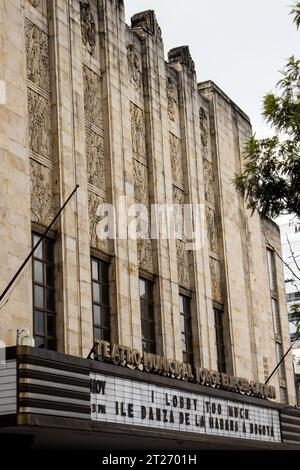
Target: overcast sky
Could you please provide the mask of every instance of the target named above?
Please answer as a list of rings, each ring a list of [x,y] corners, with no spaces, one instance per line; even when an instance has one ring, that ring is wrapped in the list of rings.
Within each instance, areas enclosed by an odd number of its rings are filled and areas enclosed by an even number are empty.
[[[155,10],[158,21],[161,26],[165,49],[165,57],[171,48],[185,44],[189,45],[196,67],[198,81],[212,80],[242,108],[250,117],[254,130],[260,138],[270,135],[270,130],[261,117],[262,98],[265,93],[275,89],[275,85],[280,77],[279,70],[283,67],[286,58],[293,54],[299,56],[300,30],[298,34],[289,12],[294,0],[134,0],[125,0],[126,21],[130,25],[130,17],[135,13],[149,9]]]

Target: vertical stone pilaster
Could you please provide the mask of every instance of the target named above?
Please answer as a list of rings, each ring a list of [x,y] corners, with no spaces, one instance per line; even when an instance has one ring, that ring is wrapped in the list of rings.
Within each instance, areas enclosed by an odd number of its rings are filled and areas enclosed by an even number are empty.
[[[1,96],[0,111],[0,201],[1,223],[0,264],[2,268],[0,283],[0,291],[3,291],[31,249],[30,177],[30,170],[27,125],[28,110],[27,106],[26,73],[26,51],[24,30],[25,26],[25,17],[22,2],[15,0],[1,3],[0,28],[0,80],[4,82],[5,95]],[[25,271],[8,295],[1,304],[0,317],[0,338],[8,346],[16,344],[16,328],[26,328],[32,333],[32,296],[31,267],[29,262]]]
[[[204,200],[201,149],[200,123],[199,118],[200,102],[198,96],[194,63],[191,57],[188,47],[182,46],[171,50],[168,55],[169,67],[177,71],[178,82],[179,118],[182,154],[184,169],[185,201],[195,207],[200,205],[201,246],[189,253],[189,265],[191,288],[193,292],[192,304],[193,318],[193,341],[195,353],[195,362],[215,367],[214,332],[211,300],[207,297],[209,276],[208,271],[208,261],[205,255],[206,238],[203,234],[203,230],[206,223],[203,212],[203,206]]]
[[[104,138],[107,142],[106,153],[107,158],[111,163],[111,175],[112,203],[116,211],[117,223],[116,239],[114,243],[115,263],[115,283],[116,287],[115,304],[115,310],[117,330],[115,339],[118,343],[130,346],[142,350],[139,293],[137,249],[136,240],[127,239],[128,218],[127,218],[128,208],[135,203],[132,152],[132,137],[130,103],[128,98],[129,76],[128,69],[126,31],[123,2],[119,0],[103,0],[99,2],[100,8],[100,36],[106,39],[101,43],[102,65],[103,72],[102,81],[104,116]],[[120,223],[122,219],[124,223],[125,238],[120,231]],[[136,79],[138,80],[138,71]]]

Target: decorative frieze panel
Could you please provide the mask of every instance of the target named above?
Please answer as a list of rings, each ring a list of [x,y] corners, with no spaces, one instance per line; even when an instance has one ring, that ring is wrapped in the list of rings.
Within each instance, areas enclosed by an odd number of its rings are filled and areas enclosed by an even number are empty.
[[[49,225],[54,216],[52,184],[52,174],[51,169],[43,165],[32,159],[30,159],[31,171],[31,206],[32,220],[45,225]]]
[[[34,7],[38,7],[40,4],[41,0],[29,0],[30,4]]]
[[[173,185],[173,192],[174,214],[174,222],[176,234],[176,237],[182,240],[184,239],[184,206],[185,198],[184,191],[177,187]]]
[[[220,261],[214,258],[210,257],[210,266],[211,280],[212,294],[213,300],[218,301],[216,302],[222,303],[221,283],[220,262]]]
[[[178,94],[176,84],[169,77],[167,80],[167,108],[169,119],[174,122],[175,120],[178,101]]]
[[[104,153],[104,148],[103,137],[89,128],[86,128],[86,152],[87,162],[88,178],[89,182],[98,188],[104,191],[106,190],[105,170]]]
[[[103,129],[103,113],[101,91],[101,77],[90,69],[84,65],[83,66],[84,97],[85,119],[101,130]]]
[[[215,203],[214,181],[213,169],[213,165],[209,160],[205,159],[203,161],[204,184],[205,200],[210,203],[214,205]]]
[[[180,185],[182,188],[184,184],[183,165],[181,153],[181,145],[180,140],[176,136],[171,133],[169,135],[170,152],[171,158],[171,163],[173,183]]]
[[[140,89],[141,89],[142,81],[142,69],[141,62],[139,57],[134,49],[133,45],[128,45],[127,48],[127,56],[128,66],[129,78],[130,82],[135,88]]]
[[[27,18],[25,24],[26,42],[27,64],[27,78],[42,90],[50,94],[49,73],[49,65],[48,42],[48,35],[45,33],[28,19]]]
[[[214,252],[218,254],[218,242],[217,235],[216,216],[214,210],[208,207],[206,207],[206,217],[207,229],[208,237],[209,249]]]
[[[105,252],[109,252],[109,240],[105,240],[98,236],[97,231],[97,226],[102,219],[102,217],[98,215],[102,211],[99,211],[99,206],[105,203],[105,199],[101,196],[90,191],[88,193],[88,204],[90,231],[90,243],[91,247],[98,249]]]
[[[51,157],[51,142],[50,138],[51,128],[51,115],[50,102],[45,98],[28,87],[28,96],[29,126],[28,124],[29,132],[29,144],[32,151],[49,158]]]
[[[153,273],[153,268],[152,247],[152,243],[151,239],[138,239],[137,242],[137,251],[139,264],[139,268],[151,273]]]
[[[134,181],[134,191],[135,199],[136,203],[145,205],[148,209],[149,204],[148,183],[148,170],[146,166],[137,160],[133,158]]]
[[[131,118],[132,144],[133,155],[140,156],[146,158],[146,149],[145,122],[144,111],[132,103],[130,104]]]
[[[201,140],[202,146],[206,148],[208,145],[208,118],[205,110],[201,107],[199,112],[200,124],[201,136]]]
[[[190,278],[189,257],[189,253],[186,248],[186,243],[179,239],[177,240],[176,241],[177,261],[178,277],[178,281],[179,285],[188,289],[190,288]]]
[[[88,52],[92,55],[94,55],[96,46],[96,28],[94,18],[91,10],[91,6],[89,1],[85,0],[80,2],[80,11],[81,31],[82,41]]]

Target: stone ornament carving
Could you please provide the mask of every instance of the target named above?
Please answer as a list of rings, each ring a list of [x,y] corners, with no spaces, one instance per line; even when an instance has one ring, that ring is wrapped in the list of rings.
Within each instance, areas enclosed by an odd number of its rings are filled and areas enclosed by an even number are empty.
[[[157,40],[161,41],[162,39],[161,29],[159,25],[158,24],[155,13],[153,10],[146,10],[148,11],[141,12],[134,15],[131,19],[131,27],[134,28],[140,28],[148,34],[155,37]]]
[[[188,46],[182,46],[180,47],[174,48],[169,51],[168,56],[168,60],[169,64],[180,63],[186,65],[187,68],[190,73],[194,74],[195,72],[195,65],[193,60],[192,59],[189,48]]]
[[[173,185],[173,192],[174,214],[174,222],[176,234],[176,237],[180,239],[184,239],[184,204],[185,200],[184,191],[180,189]]]
[[[201,142],[204,148],[208,146],[208,119],[206,113],[206,111],[201,106],[199,113],[200,122],[201,136]]]
[[[146,166],[135,159],[133,159],[134,181],[134,191],[135,199],[136,203],[145,205],[148,209],[149,204],[148,185],[148,171]]]
[[[186,288],[190,288],[189,263],[189,254],[187,250],[186,249],[186,244],[184,241],[180,240],[176,240],[177,260],[178,277],[178,281],[179,285]]]
[[[210,258],[210,264],[211,280],[212,292],[213,300],[217,301],[221,303],[222,303],[221,284],[220,265],[220,261],[217,260],[211,257]]]
[[[207,207],[206,207],[206,217],[207,229],[209,248],[212,252],[218,253],[218,244],[217,233],[216,220],[215,213],[211,208]]]
[[[104,145],[103,138],[98,134],[90,129],[86,128],[86,154],[87,160],[88,178],[89,182],[98,188],[105,191],[106,189],[105,169],[104,156]]]
[[[47,157],[51,157],[50,131],[51,131],[50,102],[43,97],[32,90],[28,88],[28,101],[29,123],[29,141],[30,149],[40,155]]]
[[[152,248],[152,244],[151,239],[138,239],[137,242],[137,252],[139,264],[140,269],[153,273],[153,269]]]
[[[171,132],[169,135],[169,140],[171,160],[172,176],[173,179],[175,183],[179,183],[182,187],[184,183],[183,166],[183,164],[181,154],[181,143],[179,139],[174,135]]]
[[[29,1],[33,7],[35,7],[39,6],[40,2],[40,0],[29,0]]]
[[[100,129],[103,129],[103,114],[101,94],[101,78],[89,68],[83,65],[84,98],[85,118],[94,125]]]
[[[177,105],[178,101],[177,88],[174,82],[169,78],[167,80],[167,104],[168,102],[167,108],[169,119],[174,122],[175,121]]]
[[[215,203],[214,182],[213,170],[213,166],[211,162],[209,160],[205,159],[203,161],[204,187],[205,195],[205,200],[210,203],[213,204]]]
[[[131,115],[131,122],[132,142],[132,146],[133,154],[144,157],[146,156],[145,133],[145,123],[144,114],[143,110],[138,107],[132,103],[130,107]]]
[[[137,54],[134,50],[134,49],[133,45],[128,45],[127,48],[127,57],[128,65],[129,77],[131,84],[137,88],[138,89],[140,89],[142,84],[142,71],[141,62]]]
[[[109,251],[109,240],[104,240],[100,239],[97,235],[97,225],[101,220],[101,216],[97,216],[97,210],[100,205],[105,203],[105,199],[98,195],[93,192],[89,191],[88,194],[88,201],[89,219],[90,239],[90,243],[91,247],[107,252]]]
[[[30,159],[31,171],[31,206],[32,220],[36,222],[40,223],[44,225],[49,225],[54,216],[54,211],[52,203],[53,202],[52,183],[52,178],[51,169],[39,163],[32,159]]]
[[[27,78],[43,90],[49,93],[50,92],[49,75],[49,67],[48,44],[48,36],[39,28],[29,20],[27,18],[25,26],[26,30],[26,42],[27,64]]]
[[[80,13],[81,29],[82,41],[85,46],[90,54],[94,56],[96,44],[96,28],[94,19],[89,1],[80,1]]]

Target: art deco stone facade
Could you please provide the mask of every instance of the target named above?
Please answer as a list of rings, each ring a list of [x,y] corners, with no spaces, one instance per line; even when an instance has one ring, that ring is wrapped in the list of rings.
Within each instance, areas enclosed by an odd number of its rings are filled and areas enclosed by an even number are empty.
[[[55,227],[56,245],[57,325],[58,349],[67,353],[86,357],[93,343],[90,254],[110,260],[112,341],[141,349],[141,325],[139,295],[139,271],[155,280],[158,352],[170,358],[182,359],[179,291],[183,289],[191,295],[193,340],[195,363],[213,369],[217,368],[217,358],[213,306],[224,308],[228,368],[232,374],[263,382],[276,364],[274,336],[267,268],[265,234],[279,252],[279,232],[274,223],[261,220],[258,214],[251,216],[234,190],[232,179],[241,167],[241,155],[244,141],[251,133],[251,125],[247,116],[212,82],[197,83],[194,63],[187,46],[173,48],[165,59],[161,30],[152,11],[140,12],[132,18],[131,27],[125,25],[123,0],[22,0],[11,0],[1,5],[0,26],[0,79],[6,82],[7,96],[6,105],[0,105],[0,199],[1,227],[0,262],[2,269],[0,289],[4,288],[31,248],[31,231],[46,226],[77,183],[80,187]],[[175,240],[143,238],[137,241],[125,238],[100,242],[95,232],[100,217],[96,212],[100,202],[111,202],[117,211],[122,210],[121,199],[128,207],[135,204],[201,204],[202,248],[195,251],[188,251],[185,236]],[[32,332],[32,280],[30,264],[0,312],[0,334],[7,345],[15,344],[16,328],[27,328]],[[286,319],[282,267],[277,259],[277,270],[284,351],[289,347],[289,333]],[[291,361],[286,361],[286,380],[290,403],[296,402]],[[140,223],[157,223],[149,216],[145,222],[140,214]],[[280,388],[276,375],[271,384]]]

